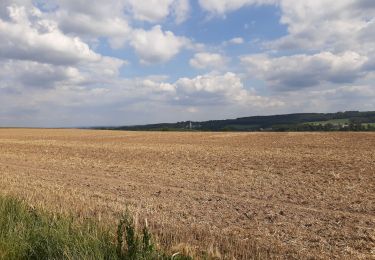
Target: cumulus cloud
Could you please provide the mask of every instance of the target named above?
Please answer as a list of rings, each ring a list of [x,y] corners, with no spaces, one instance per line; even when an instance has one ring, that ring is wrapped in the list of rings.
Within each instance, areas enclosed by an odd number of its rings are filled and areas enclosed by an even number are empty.
[[[235,53],[242,52],[240,64],[231,64],[231,72],[225,73],[230,62],[236,60],[223,51],[236,44],[243,44],[245,39],[238,37],[217,44],[210,49],[183,36],[184,28],[175,24],[185,22],[195,5],[190,6],[189,0],[136,1],[132,0],[101,0],[97,1],[75,0],[1,0],[0,8],[0,122],[26,122],[30,125],[46,125],[53,118],[57,118],[54,125],[62,125],[61,117],[68,125],[138,123],[192,119],[184,117],[186,113],[190,116],[195,112],[193,120],[212,118],[220,112],[220,117],[228,117],[258,113],[278,113],[300,111],[326,111],[352,109],[373,109],[375,70],[375,8],[373,0],[345,0],[333,2],[318,0],[293,1],[285,0],[199,0],[199,5],[210,15],[223,17],[227,13],[247,6],[262,5],[274,5],[280,7],[281,23],[287,27],[286,36],[267,42],[258,42],[264,49],[258,49],[260,54],[246,54],[244,48],[237,48]],[[196,52],[190,60],[180,54],[178,63],[213,72],[186,76],[153,75],[125,79],[121,69],[127,62],[119,58],[105,56],[104,52],[133,58],[133,50],[142,64],[166,63],[175,57],[185,49]],[[111,51],[107,48],[107,42],[109,47],[122,50]],[[137,74],[135,65],[130,74]],[[173,31],[165,30],[168,25]]]
[[[102,18],[87,14],[83,13],[72,13],[65,10],[58,11],[58,19],[60,26],[64,32],[69,33],[73,33],[80,36],[87,37],[91,37],[95,38],[97,37],[104,36],[108,37],[113,41],[118,41],[121,39],[120,43],[113,47],[121,47],[126,40],[129,35],[131,28],[126,20],[120,17],[104,17]]]
[[[136,19],[151,22],[156,22],[160,21],[165,18],[171,13],[172,9],[175,9],[176,13],[178,13],[178,20],[180,21],[185,19],[185,14],[188,10],[188,2],[180,0],[155,0],[145,1],[129,0],[130,7],[132,11],[133,15]]]
[[[112,48],[118,49],[124,47],[131,37],[135,29],[131,27],[132,19],[154,23],[160,22],[167,17],[174,17],[176,23],[182,23],[187,19],[190,9],[189,0],[153,0],[149,1],[121,0],[95,1],[88,5],[86,0],[80,0],[76,1],[70,0],[57,0],[49,1],[39,0],[50,7],[50,16],[54,16],[63,32],[76,35],[90,39],[95,39],[99,37],[107,37]]]
[[[16,87],[33,88],[52,88],[63,85],[78,85],[95,80],[99,83],[106,77],[117,76],[120,67],[127,62],[120,59],[104,56],[93,51],[90,46],[78,37],[65,34],[60,30],[57,23],[46,16],[37,8],[31,5],[21,6],[14,4],[10,4],[2,7],[7,11],[1,13],[0,22],[0,58],[2,71],[7,73],[2,77],[1,84],[3,85],[12,82]]]
[[[174,3],[173,8],[173,12],[175,16],[175,20],[177,24],[179,24],[183,22],[188,18],[190,11],[190,7],[189,0],[176,0]]]
[[[309,112],[313,111],[320,112],[328,112],[337,111],[356,110],[369,111],[373,110],[373,101],[375,97],[375,89],[370,85],[344,85],[340,86],[334,86],[317,89],[306,89],[305,91],[280,93],[279,99],[288,103],[287,111],[292,111]]]
[[[102,56],[98,62],[86,63],[82,64],[77,67],[80,73],[81,77],[80,85],[97,86],[105,85],[105,86],[109,85],[110,86],[113,81],[113,79],[117,79],[119,76],[119,71],[121,67],[127,64],[127,62],[121,59],[116,58],[112,57]]]
[[[224,15],[225,13],[233,11],[241,8],[245,6],[252,5],[274,4],[278,3],[279,0],[199,0],[199,3],[202,8],[207,11],[216,14],[220,15]]]
[[[369,43],[375,40],[372,34],[368,40],[359,39],[361,34],[373,26],[375,14],[375,8],[371,8],[371,4],[369,5],[367,0],[356,1],[348,0],[329,2],[322,0],[309,0],[303,1],[281,0],[280,5],[282,12],[281,23],[285,24],[288,28],[288,35],[273,42],[270,46],[272,48],[313,50],[322,49],[326,49],[335,52],[340,52],[350,49],[358,52],[366,50],[370,48]]]
[[[240,37],[235,37],[228,41],[228,43],[233,44],[239,44],[237,45],[242,44],[244,43],[244,39]]]
[[[137,83],[138,86],[148,88],[152,90],[152,91],[163,92],[175,92],[175,86],[169,83],[160,82],[154,81],[150,79],[144,79]]]
[[[130,7],[133,15],[135,19],[144,21],[153,22],[158,22],[168,17],[171,13],[175,15],[176,22],[179,23],[184,22],[190,9],[189,0],[151,0],[147,1],[129,0]]]
[[[133,32],[131,37],[130,44],[135,50],[141,59],[141,63],[148,64],[152,63],[165,62],[169,60],[173,57],[179,53],[182,48],[188,45],[188,41],[187,38],[174,35],[174,33],[170,31],[162,31],[161,26],[157,25],[150,30],[138,29]]]
[[[223,75],[206,75],[198,76],[194,78],[183,78],[179,79],[176,83],[180,89],[182,89],[188,93],[199,92],[204,92],[213,93],[220,92],[228,94],[230,93],[237,92],[241,93],[243,89],[243,85],[240,78],[234,73],[229,72]]]
[[[0,86],[1,90],[14,98],[17,96],[21,101],[23,96],[29,98],[31,102],[24,102],[30,106],[37,104],[46,91],[56,91],[63,88],[78,89],[86,88],[94,89],[99,85],[104,85],[108,83],[108,78],[118,76],[119,69],[127,62],[120,59],[104,56],[93,51],[90,46],[77,36],[68,35],[59,29],[58,23],[29,2],[24,1],[22,6],[12,2],[2,6],[0,17],[0,66],[1,75]],[[37,93],[33,98],[30,93]]]
[[[120,48],[124,45],[128,38],[132,29],[127,18],[124,13],[126,6],[126,2],[124,1],[113,0],[103,1],[94,1],[88,4],[86,0],[50,0],[52,1],[39,0],[42,7],[46,10],[49,10],[44,15],[55,20],[59,27],[64,33],[77,36],[93,41],[100,37],[107,37],[110,43],[113,48]]]
[[[251,106],[269,107],[276,106],[282,106],[283,104],[278,101],[256,95],[255,91],[250,91],[245,88],[240,77],[234,73],[228,72],[222,75],[210,74],[202,75],[192,78],[180,78],[175,84],[177,91],[179,95],[177,100],[182,103],[191,105],[194,104],[216,104],[214,105],[229,103],[233,103]]]
[[[277,90],[294,90],[309,87],[318,86],[325,83],[350,83],[363,76],[362,69],[368,60],[366,56],[362,56],[355,52],[348,51],[337,55],[330,52],[324,52],[313,55],[298,55],[278,57],[271,57],[265,54],[245,56],[241,58],[241,62],[248,70],[250,76],[257,77],[266,81],[268,85]]]
[[[288,35],[282,37],[267,44],[268,48],[273,49],[291,49],[303,51],[317,51],[322,49],[336,53],[348,50],[359,52],[365,52],[370,49],[374,50],[373,44],[375,37],[373,33],[375,20],[375,10],[373,1],[369,0],[345,0],[332,2],[323,0],[306,0],[302,1],[286,0],[236,0],[232,1],[226,0],[199,0],[200,6],[205,10],[213,14],[222,15],[249,5],[274,5],[280,7],[281,15],[280,23],[286,25],[288,30]]]
[[[375,69],[373,61],[375,56],[375,33],[375,9],[372,1],[362,0],[357,1],[347,0],[332,2],[321,0],[308,0],[304,1],[280,0],[279,5],[281,9],[281,18],[280,22],[286,25],[289,33],[285,36],[267,43],[263,46],[274,52],[275,57],[264,55],[243,57],[242,62],[247,66],[250,76],[258,76],[274,89],[283,90],[297,90],[307,87],[321,88],[323,86],[329,87],[332,83],[338,87],[343,84],[363,82]],[[277,54],[287,49],[302,54],[281,56]]]
[[[124,64],[123,60],[107,57],[101,57],[100,62],[84,63],[74,66],[59,65],[23,60],[4,60],[0,62],[0,77],[1,75],[0,87],[7,88],[13,88],[21,90],[25,93],[33,89],[53,89],[59,87],[73,87],[77,88],[84,87],[94,88],[98,86],[103,86],[112,85],[112,77],[117,77],[120,67]]]
[[[8,60],[0,63],[0,73],[1,77],[0,86],[4,88],[8,87],[21,88],[19,87],[42,88],[53,88],[58,84],[64,82],[69,82],[73,83],[80,78],[79,72],[76,68],[72,67],[60,66],[56,66],[49,64],[43,64],[36,62],[31,61],[15,60]]]
[[[65,64],[75,64],[81,61],[96,61],[100,59],[100,55],[91,50],[89,46],[77,37],[71,37],[62,33],[54,22],[50,20],[42,19],[37,9],[26,10],[25,6],[19,6],[13,5],[7,7],[7,15],[8,21],[0,19],[0,36],[2,40],[0,42],[0,56],[4,58],[12,59],[29,60],[60,65]]]
[[[210,68],[211,69],[220,69],[224,68],[226,61],[226,59],[220,54],[216,53],[200,52],[201,53],[196,53],[192,59],[190,59],[189,64],[193,67],[199,69],[206,69]]]
[[[167,82],[165,77],[159,77],[155,76],[146,78],[138,78],[131,80],[121,81],[121,84],[127,88],[131,86],[133,94],[139,97],[144,95],[148,95],[147,99],[162,100],[167,103],[186,106],[206,105],[235,104],[241,104],[247,106],[262,106],[267,107],[281,105],[277,101],[258,96],[254,90],[245,88],[244,84],[239,76],[232,72],[228,72],[223,74],[213,73],[205,74],[190,78],[185,77],[180,78],[173,82]]]
[[[132,12],[135,18],[139,20],[143,20],[151,22],[159,21],[169,15],[169,11],[170,6],[173,2],[173,0],[159,0],[161,1],[155,0],[145,1],[129,0]]]
[[[39,0],[41,6],[48,11],[45,15],[47,15],[52,19],[56,20],[63,32],[75,34],[79,36],[94,37],[103,36],[112,37],[127,34],[130,30],[127,19],[124,14],[125,5],[125,1],[112,0],[104,1],[96,1],[89,3],[85,0],[53,0],[51,1]]]

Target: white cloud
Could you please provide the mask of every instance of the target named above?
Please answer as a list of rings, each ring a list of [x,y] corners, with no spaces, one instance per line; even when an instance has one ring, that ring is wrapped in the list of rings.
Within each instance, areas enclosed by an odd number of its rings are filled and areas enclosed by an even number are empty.
[[[77,66],[83,78],[81,84],[89,85],[87,84],[95,85],[99,85],[101,84],[106,85],[114,79],[119,78],[119,71],[121,67],[127,64],[127,62],[123,60],[116,58],[112,57],[102,56],[98,62],[86,63]]]
[[[83,13],[71,13],[66,10],[62,10],[58,12],[58,20],[63,31],[68,33],[72,33],[83,36],[92,36],[90,37],[106,36],[110,38],[125,38],[130,34],[131,29],[127,21],[119,17],[104,17],[102,18]]]
[[[147,64],[154,63],[165,62],[169,60],[173,57],[178,54],[183,47],[187,46],[188,42],[187,38],[176,36],[170,31],[162,31],[161,26],[157,25],[148,31],[142,29],[138,29],[133,31],[132,36],[130,40],[130,45],[134,48],[136,52],[141,58],[141,63]]]
[[[190,10],[189,0],[152,0],[144,1],[132,0],[128,0],[132,16],[138,20],[145,21],[153,23],[159,22],[166,18],[172,14],[175,16],[176,23],[180,23],[186,20],[188,14]]]
[[[313,50],[319,50],[324,49],[333,52],[340,52],[348,50],[356,51],[361,53],[370,49],[374,49],[372,42],[375,40],[375,35],[369,35],[368,39],[359,38],[363,33],[373,26],[375,19],[375,8],[368,5],[367,0],[360,0],[356,1],[352,0],[333,1],[317,0],[294,1],[292,0],[281,0],[280,6],[282,11],[281,23],[287,25],[288,29],[288,35],[273,42],[270,46],[271,48],[292,49]]]
[[[195,107],[189,107],[185,110],[189,113],[198,113],[199,111],[199,109]]]
[[[204,106],[237,105],[247,107],[274,107],[281,106],[284,104],[276,99],[258,96],[253,89],[246,89],[240,77],[234,73],[229,72],[222,74],[212,73],[201,75],[191,78],[184,77],[179,79],[172,83],[164,81],[165,77],[159,77],[155,76],[147,78],[139,78],[132,80],[125,81],[121,84],[127,86],[135,86],[132,90],[133,97],[144,98],[148,100],[159,101],[178,107],[183,106],[189,108],[194,107],[194,111],[198,111],[199,107]]]
[[[248,5],[256,5],[271,4],[275,4],[280,0],[199,0],[199,3],[202,8],[209,12],[220,15],[223,15],[228,12],[234,11]]]
[[[173,12],[175,16],[176,23],[179,24],[183,22],[188,18],[190,11],[190,7],[189,0],[176,0],[174,3],[173,8]]]
[[[196,53],[192,59],[190,59],[189,64],[193,67],[199,69],[206,69],[210,68],[211,69],[220,69],[224,68],[226,61],[226,59],[220,54],[216,53],[200,52],[201,53]]]
[[[318,112],[325,112],[340,111],[355,110],[370,111],[374,109],[373,105],[373,101],[375,97],[375,89],[370,85],[342,85],[344,86],[322,87],[319,89],[306,89],[305,91],[280,93],[279,98],[281,100],[288,104],[286,111],[292,111],[309,112],[313,111]]]
[[[1,75],[0,85],[4,88],[22,89],[25,93],[30,90],[35,88],[46,89],[51,89],[59,87],[85,87],[94,88],[98,86],[103,86],[110,85],[113,78],[117,78],[120,67],[124,64],[123,60],[107,57],[101,57],[99,61],[95,62],[83,63],[73,66],[59,65],[35,62],[36,61],[18,60],[4,60],[0,62],[0,77]]]
[[[8,85],[12,82],[15,87],[24,89],[37,88],[48,88],[50,89],[63,86],[80,86],[86,84],[98,84],[105,83],[107,78],[117,76],[120,67],[124,65],[127,61],[115,58],[103,56],[95,52],[82,40],[78,37],[71,36],[63,33],[59,28],[56,22],[48,18],[38,9],[32,6],[26,6],[11,5],[3,7],[6,11],[1,14],[0,23],[0,53],[1,69],[6,72],[2,78],[0,83],[3,85]]]
[[[139,123],[165,121],[207,119],[217,117],[229,117],[259,113],[277,113],[301,111],[327,111],[351,109],[373,109],[375,70],[375,6],[372,0],[344,0],[340,1],[312,0],[297,1],[283,0],[199,0],[201,7],[211,15],[222,16],[239,8],[253,5],[272,4],[280,7],[281,21],[288,29],[286,36],[262,45],[268,47],[267,54],[241,56],[241,65],[231,67],[235,73],[224,73],[230,60],[222,51],[231,44],[244,44],[244,38],[236,37],[212,48],[192,42],[178,33],[180,26],[173,27],[175,31],[163,31],[161,25],[150,27],[150,23],[162,24],[181,23],[187,19],[191,10],[189,0],[136,1],[132,0],[100,0],[96,1],[76,0],[1,0],[0,6],[0,120],[2,124],[9,122],[26,122],[30,125],[51,125],[67,125]],[[119,70],[127,61],[100,54],[107,41],[111,48],[123,48],[120,55],[128,55],[133,48],[143,64],[167,62],[186,48],[197,52],[189,61],[194,68],[216,71],[207,74],[183,77],[173,82],[167,75],[155,75],[125,79]],[[246,84],[258,84],[257,78],[261,80],[270,88],[263,89],[264,84],[254,85],[257,90],[246,88]],[[245,84],[244,69],[250,82]],[[286,52],[294,55],[283,56]]]
[[[14,5],[7,7],[8,15],[8,21],[0,19],[0,56],[4,58],[12,59],[29,60],[54,64],[75,64],[82,61],[94,62],[100,59],[100,55],[91,50],[89,46],[77,37],[72,37],[65,35],[61,32],[53,21],[40,18],[40,14],[37,9],[33,9],[26,11],[25,7]]]
[[[45,9],[51,10],[45,15],[56,21],[63,32],[67,34],[72,34],[89,40],[94,41],[99,37],[107,37],[110,43],[112,48],[121,48],[127,40],[132,29],[127,18],[124,13],[126,5],[126,1],[113,0],[101,1],[93,1],[89,3],[85,0],[59,0],[45,1],[43,0]]]
[[[96,1],[88,5],[86,0],[60,0],[48,1],[40,0],[40,4],[49,12],[43,12],[30,3],[26,6],[12,6],[8,3],[3,7],[11,10],[7,15],[8,19],[1,20],[0,29],[7,38],[16,37],[7,42],[2,42],[3,54],[23,56],[27,59],[38,57],[40,62],[44,59],[49,59],[49,62],[60,62],[70,63],[77,62],[82,59],[99,58],[90,48],[86,42],[96,43],[100,37],[105,37],[113,49],[126,48],[128,43],[132,46],[140,57],[142,63],[164,62],[170,59],[178,53],[182,47],[188,44],[188,40],[184,37],[177,37],[171,31],[162,32],[160,24],[149,30],[141,29],[133,29],[129,24],[125,11],[127,6],[133,6],[132,16],[151,21],[157,21],[173,14],[177,23],[182,23],[187,17],[190,9],[189,0],[169,0],[145,2],[136,1],[132,2],[115,0],[103,1]],[[35,38],[41,45],[45,45],[40,52],[38,44],[34,43]],[[26,45],[33,42],[29,49],[21,47]],[[34,55],[30,48],[34,48],[38,55]],[[49,46],[51,50],[45,50]],[[24,33],[26,37],[20,35]]]
[[[354,51],[362,54],[375,51],[374,43],[375,39],[375,34],[371,32],[375,31],[375,10],[373,1],[369,0],[343,0],[339,1],[313,0],[296,1],[291,0],[201,0],[199,2],[203,9],[213,14],[220,15],[224,15],[228,12],[236,10],[248,5],[262,5],[267,4],[280,6],[281,12],[281,17],[280,22],[288,27],[288,35],[284,36],[265,45],[270,49],[291,49],[301,51],[299,52],[312,51],[316,52],[323,51],[329,51],[333,53],[338,53],[346,51]]]
[[[93,1],[88,4],[87,0],[56,0],[48,1],[40,0],[45,9],[49,9],[48,13],[50,18],[52,18],[56,20],[63,31],[67,33],[73,33],[80,36],[89,36],[94,37],[103,36],[112,37],[127,34],[129,31],[129,25],[124,13],[126,2],[117,0],[99,1]]]
[[[242,44],[244,43],[244,39],[240,37],[235,37],[237,38],[232,38],[232,39],[228,41],[228,43],[233,44],[239,44],[237,45]]]
[[[129,1],[133,15],[136,19],[141,20],[152,22],[156,22],[161,20],[168,16],[170,11],[170,7],[174,1],[175,0],[151,0],[145,1],[133,0],[129,0]]]
[[[269,86],[279,90],[294,90],[307,87],[318,86],[327,83],[350,83],[355,81],[359,78],[363,76],[363,65],[367,63],[368,58],[357,53],[348,51],[337,55],[329,52],[324,52],[313,55],[298,55],[278,57],[270,57],[265,54],[244,56],[241,59],[242,64],[248,69],[249,76],[258,77],[266,81]]]
[[[215,105],[229,103],[235,103],[239,105],[265,107],[282,106],[283,104],[279,101],[256,95],[254,91],[250,91],[245,88],[240,77],[234,73],[228,72],[222,75],[212,74],[200,75],[193,78],[181,78],[173,84],[176,86],[178,97],[178,101],[186,105],[203,104],[208,104]]]
[[[160,82],[156,82],[149,79],[144,79],[138,84],[139,86],[148,88],[154,91],[161,92],[175,92],[175,88],[172,84],[168,83]]]
[[[205,75],[201,75],[194,78],[183,78],[179,79],[176,83],[179,88],[182,89],[188,93],[201,92],[215,93],[220,92],[228,94],[239,91],[241,93],[244,87],[242,83],[240,78],[234,73],[229,72],[223,75],[211,75],[209,74]]]
[[[73,84],[80,79],[79,70],[73,67],[57,66],[49,64],[42,64],[34,61],[14,60],[9,60],[0,62],[0,77],[1,75],[0,87],[19,89],[24,87],[29,88],[53,88],[59,84],[64,84],[69,82]]]

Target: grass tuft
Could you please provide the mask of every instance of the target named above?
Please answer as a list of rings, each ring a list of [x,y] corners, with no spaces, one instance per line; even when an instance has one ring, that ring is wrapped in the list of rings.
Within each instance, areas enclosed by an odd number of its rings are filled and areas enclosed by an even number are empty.
[[[192,258],[181,256],[169,256],[158,251],[152,241],[152,237],[146,225],[139,235],[136,230],[133,219],[127,211],[120,220],[117,229],[117,240],[107,227],[100,226],[96,222],[88,220],[77,222],[74,218],[60,215],[53,215],[42,211],[38,211],[19,200],[11,197],[0,197],[0,259],[109,259],[134,260],[157,259],[178,259],[183,260]]]
[[[39,212],[17,199],[9,197],[0,198],[0,259],[91,259],[95,258],[106,259],[116,259],[116,252],[111,242],[112,238],[110,232],[91,221],[86,221],[82,223],[75,222],[73,218]]]

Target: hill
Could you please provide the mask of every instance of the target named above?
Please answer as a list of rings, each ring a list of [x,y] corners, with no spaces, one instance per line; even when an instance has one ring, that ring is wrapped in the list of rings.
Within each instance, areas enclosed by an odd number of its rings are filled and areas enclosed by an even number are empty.
[[[149,131],[238,131],[375,131],[375,111],[362,112],[356,111],[345,111],[347,112],[327,113],[300,113],[280,115],[243,117],[234,119],[202,121],[201,122],[193,121],[186,121],[174,123],[165,123],[129,126],[109,127],[93,127],[93,129],[114,130]]]

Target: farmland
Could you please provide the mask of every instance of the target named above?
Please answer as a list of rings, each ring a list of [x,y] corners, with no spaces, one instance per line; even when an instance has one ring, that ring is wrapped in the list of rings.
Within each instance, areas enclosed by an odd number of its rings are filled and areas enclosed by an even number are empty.
[[[157,236],[162,247],[169,251],[183,250],[198,257],[201,251],[222,258],[248,259],[256,255],[263,256],[306,258],[371,258],[375,256],[375,133],[238,133],[160,132],[134,132],[78,130],[6,129],[0,129],[0,193],[24,198],[29,204],[55,213],[72,213],[78,218],[95,218],[104,223],[113,224],[126,207],[140,220],[147,218],[151,229]]]

